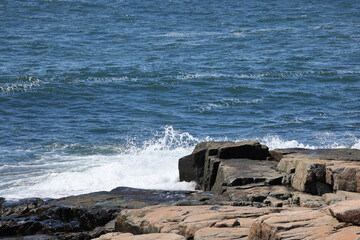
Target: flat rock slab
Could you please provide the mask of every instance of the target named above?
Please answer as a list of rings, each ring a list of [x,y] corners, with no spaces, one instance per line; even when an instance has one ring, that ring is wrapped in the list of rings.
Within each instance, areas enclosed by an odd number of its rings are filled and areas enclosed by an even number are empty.
[[[281,185],[283,175],[276,170],[277,162],[260,160],[242,159],[228,159],[226,160],[222,160],[219,166],[215,182],[213,187],[213,191],[217,193],[221,193],[223,186],[240,186],[248,184],[263,182],[272,185]]]
[[[138,235],[134,235],[130,233],[108,233],[97,238],[93,240],[186,240],[186,238],[180,235],[169,233],[157,233]]]
[[[333,205],[329,206],[329,210],[332,216],[333,216],[342,221],[355,224],[356,225],[360,225],[360,200],[351,200],[347,201],[342,201]]]
[[[249,240],[262,240],[285,239],[301,240],[304,239],[325,239],[347,225],[343,223],[340,223],[337,219],[330,216],[324,211],[308,210],[301,210],[299,211],[292,211],[275,214],[270,214],[256,219],[251,227],[249,236],[248,237]]]
[[[233,202],[241,204],[241,203],[249,205],[254,202],[261,203],[268,201],[270,206],[272,202],[275,202],[270,199],[276,199],[280,201],[285,201],[293,197],[293,192],[288,188],[284,186],[266,186],[248,185],[243,186],[235,187],[228,187],[226,193]]]
[[[75,238],[80,236],[89,238],[96,237],[112,229],[107,223],[115,218],[122,208],[139,208],[160,203],[169,205],[174,202],[184,200],[193,193],[186,191],[173,191],[151,190],[128,188],[117,188],[109,192],[98,192],[76,196],[72,196],[54,200],[30,199],[24,199],[17,201],[6,201],[0,198],[0,237],[10,237],[16,236],[19,240],[21,236],[42,235],[51,235],[62,236],[63,239]],[[34,237],[34,239],[40,239],[40,237]]]
[[[323,160],[336,161],[345,161],[349,162],[352,161],[356,162],[360,162],[360,150],[356,149],[309,149],[293,148],[289,148],[287,149],[275,149],[274,151],[281,153],[282,155],[286,155],[290,154],[299,153],[314,157],[315,158]]]
[[[249,230],[245,228],[233,228],[229,229],[219,228],[211,228],[207,227],[199,230],[195,233],[194,240],[236,240],[246,240],[248,235]]]
[[[123,210],[117,218],[115,227],[116,231],[126,232],[130,232],[134,234],[157,233],[173,233],[182,235],[188,238],[193,238],[198,230],[206,228],[217,228],[222,229],[223,233],[217,230],[211,234],[214,236],[224,236],[229,233],[228,229],[234,229],[242,228],[237,232],[241,232],[241,236],[248,234],[249,228],[252,223],[257,217],[280,211],[279,209],[275,208],[236,207],[228,206],[206,205],[208,206],[174,206],[170,207],[158,206],[148,207],[141,209]],[[197,235],[200,240],[204,236],[205,232],[201,232]],[[222,240],[222,237],[217,238]]]
[[[88,207],[106,207],[139,208],[143,207],[157,204],[170,203],[183,200],[193,192],[189,191],[175,191],[157,190],[141,189],[125,187],[119,187],[107,192],[103,191],[75,196],[72,196],[50,201],[49,203],[54,204],[63,204],[75,206]]]
[[[326,240],[359,240],[360,238],[360,227],[352,226],[348,227],[346,227],[336,231],[336,232],[327,237],[326,236]]]

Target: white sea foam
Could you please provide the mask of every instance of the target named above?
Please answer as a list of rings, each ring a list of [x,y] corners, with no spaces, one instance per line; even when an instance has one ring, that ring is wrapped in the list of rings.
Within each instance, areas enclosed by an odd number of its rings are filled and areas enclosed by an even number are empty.
[[[185,132],[178,132],[170,126],[153,138],[138,146],[131,141],[125,146],[98,146],[93,149],[105,149],[112,148],[111,154],[95,153],[91,155],[66,154],[66,149],[80,147],[76,145],[54,144],[49,147],[50,151],[43,154],[42,158],[35,160],[30,164],[14,165],[5,165],[0,168],[1,171],[5,171],[12,167],[11,174],[1,174],[2,182],[0,186],[0,196],[10,199],[14,198],[39,197],[49,197],[53,198],[99,191],[107,191],[120,186],[150,189],[185,190],[194,190],[194,183],[179,182],[178,167],[178,159],[190,153],[200,140]],[[256,139],[263,144],[267,145],[270,149],[283,148],[305,148],[309,149],[350,147],[356,149],[360,149],[360,140],[350,136],[351,140],[350,145],[346,146],[333,140],[335,136],[330,133],[324,133],[316,138],[320,141],[314,145],[306,144],[290,139],[285,139],[276,135],[270,135]],[[227,141],[233,139],[215,139],[207,137],[200,141]],[[255,139],[238,139],[235,141],[253,140]],[[60,154],[55,150],[60,150],[65,154]]]
[[[49,197],[54,198],[97,191],[110,190],[116,187],[123,186],[150,189],[187,190],[194,189],[194,183],[179,182],[178,171],[178,159],[190,153],[198,140],[187,133],[180,133],[176,131],[171,127],[167,127],[163,133],[153,139],[144,142],[141,147],[131,146],[119,147],[119,154],[107,155],[75,156],[63,156],[56,154],[47,153],[39,163],[39,168],[46,160],[50,162],[41,174],[27,174],[13,181],[10,187],[0,191],[0,196],[11,199],[31,197]]]
[[[265,145],[269,147],[269,149],[273,149],[290,148],[300,148],[315,149],[316,147],[314,146],[303,144],[295,140],[284,140],[278,136],[267,136],[261,139],[258,139],[258,141]]]
[[[351,148],[355,149],[359,149],[360,151],[360,140],[358,140]]]
[[[33,77],[24,77],[25,81],[22,81],[10,83],[6,83],[0,84],[0,92],[3,92],[7,94],[12,94],[18,92],[26,92],[30,90],[35,87],[38,87],[44,83],[43,81],[37,78]]]

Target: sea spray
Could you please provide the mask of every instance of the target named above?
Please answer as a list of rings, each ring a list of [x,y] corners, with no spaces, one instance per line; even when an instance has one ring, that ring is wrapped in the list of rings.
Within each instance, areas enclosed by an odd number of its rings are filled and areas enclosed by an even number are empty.
[[[18,176],[7,180],[11,181],[11,185],[7,184],[6,189],[0,189],[0,196],[8,198],[45,197],[54,198],[97,191],[110,190],[116,187],[123,186],[150,189],[185,190],[194,189],[194,183],[179,182],[177,164],[179,158],[190,153],[195,145],[199,140],[195,138],[188,133],[181,133],[168,126],[160,133],[156,133],[154,138],[143,142],[141,146],[137,146],[129,141],[127,146],[113,146],[113,151],[117,151],[117,154],[99,154],[95,152],[91,155],[87,154],[83,156],[79,155],[79,152],[73,155],[48,152],[42,156],[38,166],[32,166],[22,165],[23,173],[19,172]],[[72,148],[75,146],[66,146],[59,144],[60,149]],[[37,173],[33,174],[30,173],[32,169],[36,169]]]

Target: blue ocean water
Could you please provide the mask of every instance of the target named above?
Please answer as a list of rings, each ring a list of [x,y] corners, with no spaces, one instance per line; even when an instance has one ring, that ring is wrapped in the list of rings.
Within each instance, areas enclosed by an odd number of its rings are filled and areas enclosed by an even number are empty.
[[[206,140],[258,140],[271,148],[290,147],[325,148],[360,148],[360,2],[356,0],[342,1],[218,1],[156,0],[152,1],[100,0],[0,0],[0,195],[9,198],[32,197],[56,197],[114,188],[120,186],[169,189],[192,189],[192,184],[178,182],[177,159],[191,152],[196,143]]]

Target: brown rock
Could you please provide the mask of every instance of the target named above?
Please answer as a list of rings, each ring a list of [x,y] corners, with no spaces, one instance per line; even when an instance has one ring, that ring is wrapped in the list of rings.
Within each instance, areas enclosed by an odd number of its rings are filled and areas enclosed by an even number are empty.
[[[351,227],[347,227],[340,229],[326,238],[326,240],[359,240],[360,238],[360,227],[352,226]]]
[[[340,223],[334,218],[321,211],[309,210],[302,210],[298,211],[292,211],[264,216],[258,218],[254,222],[250,229],[248,240],[262,240],[285,239],[324,239],[338,229],[345,225]]]
[[[342,201],[333,205],[329,206],[329,211],[331,215],[342,221],[355,224],[360,226],[360,200],[351,200],[347,201]]]
[[[168,233],[157,233],[138,235],[134,235],[130,233],[108,233],[97,238],[93,240],[185,240],[186,238],[182,236],[176,234]]]
[[[274,150],[270,150],[272,151],[269,151],[270,156],[269,160],[279,162],[283,157],[282,153],[278,151]]]
[[[326,179],[327,183],[333,185],[333,189],[336,190],[341,190],[355,192],[360,192],[360,162],[331,162],[333,163],[329,165],[326,170]]]
[[[286,200],[292,197],[293,193],[286,187],[284,186],[280,186],[274,185],[272,186],[257,186],[246,188],[246,186],[234,187],[230,187],[228,188],[226,193],[232,201],[237,201],[258,202],[262,202],[269,197],[280,200]]]
[[[298,194],[294,194],[294,198],[298,198],[299,205],[300,207],[309,208],[316,208],[318,209],[326,206],[326,204],[321,196],[312,195],[303,193],[296,193]]]
[[[199,230],[195,233],[194,240],[232,240],[237,239],[242,240],[246,240],[249,232],[248,228],[230,228],[225,229],[221,228],[212,228],[206,227],[208,228],[203,228]]]
[[[198,230],[207,227],[223,226],[232,222],[231,227],[225,227],[228,228],[235,228],[239,226],[235,221],[239,223],[241,227],[248,228],[250,224],[249,222],[260,216],[279,211],[279,209],[269,208],[239,207],[225,206],[208,205],[204,206],[176,206],[168,207],[160,206],[148,207],[141,209],[123,210],[117,218],[115,226],[116,231],[129,232],[136,234],[151,233],[173,233],[180,234],[188,238],[192,238]]]
[[[299,153],[295,153],[293,154],[285,155],[278,164],[277,168],[278,170],[287,174],[284,178],[283,184],[288,184],[292,186],[295,190],[308,193],[317,195],[321,195],[325,193],[332,192],[331,186],[327,184],[326,179],[326,166],[327,162],[325,160],[321,160],[311,155],[307,155]]]

